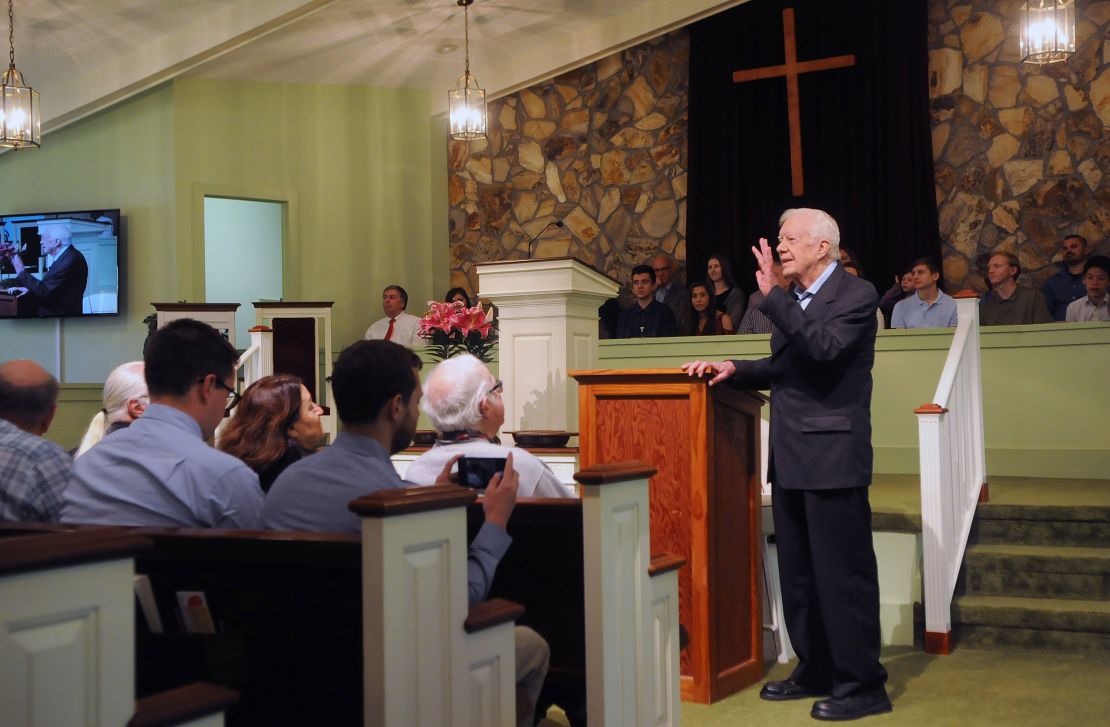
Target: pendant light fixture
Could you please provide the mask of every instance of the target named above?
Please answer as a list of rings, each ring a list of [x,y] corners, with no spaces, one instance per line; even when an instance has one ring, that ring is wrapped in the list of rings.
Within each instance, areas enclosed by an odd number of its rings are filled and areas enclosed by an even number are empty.
[[[40,105],[38,92],[26,84],[21,73],[16,69],[14,49],[14,23],[13,0],[8,1],[9,45],[9,68],[0,77],[0,146],[17,149],[40,146]]]
[[[487,137],[487,115],[484,89],[480,88],[477,81],[470,73],[469,54],[468,8],[474,0],[457,0],[457,4],[464,8],[465,66],[464,74],[460,77],[454,89],[449,92],[450,137],[456,140],[470,140]]]
[[[1076,29],[1075,0],[1025,0],[1020,7],[1020,52],[1024,62],[1041,65],[1065,61],[1075,53],[1075,33]]]

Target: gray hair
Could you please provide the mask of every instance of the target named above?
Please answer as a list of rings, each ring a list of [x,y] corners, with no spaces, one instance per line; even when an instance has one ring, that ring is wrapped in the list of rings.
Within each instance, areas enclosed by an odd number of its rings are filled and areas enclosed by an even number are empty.
[[[461,431],[476,426],[481,419],[480,404],[487,398],[492,375],[481,361],[469,354],[463,354],[440,362],[429,375],[425,385],[425,396],[422,401],[422,408],[437,432]]]
[[[109,375],[104,386],[102,401],[103,407],[92,419],[81,441],[75,457],[80,456],[104,437],[110,424],[128,419],[128,406],[131,400],[149,398],[144,372],[144,362],[134,361],[117,366]]]
[[[832,260],[839,260],[839,252],[840,235],[839,228],[834,218],[822,210],[811,208],[792,208],[784,211],[781,215],[779,221],[779,228],[789,219],[799,214],[805,214],[809,222],[808,229],[809,235],[817,242],[824,240],[831,243],[825,259]]]
[[[72,230],[69,222],[64,220],[48,220],[39,224],[38,229],[40,237],[45,237],[47,229],[53,233],[53,238],[66,243],[71,243],[72,239]]]

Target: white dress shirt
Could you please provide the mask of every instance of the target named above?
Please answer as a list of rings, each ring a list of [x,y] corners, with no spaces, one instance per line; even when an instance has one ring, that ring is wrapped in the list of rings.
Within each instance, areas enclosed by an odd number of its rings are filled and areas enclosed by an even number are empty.
[[[403,311],[395,318],[394,332],[390,340],[401,345],[412,348],[424,345],[424,341],[418,335],[420,318]],[[367,330],[365,336],[365,340],[384,340],[390,321],[390,317],[383,317],[372,324]]]
[[[1104,297],[1101,303],[1097,306],[1091,302],[1089,296],[1085,296],[1067,305],[1065,322],[1085,322],[1110,321],[1110,309],[1108,309],[1109,296]]]

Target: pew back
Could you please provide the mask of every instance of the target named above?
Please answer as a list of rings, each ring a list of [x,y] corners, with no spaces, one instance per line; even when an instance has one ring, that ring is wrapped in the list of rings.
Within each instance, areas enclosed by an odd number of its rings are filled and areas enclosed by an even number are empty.
[[[280,724],[317,724],[356,725],[362,722],[361,590],[359,537],[355,535],[141,528],[136,530],[153,541],[155,547],[136,561],[136,572],[149,576],[166,633],[156,634],[140,624],[137,635],[138,674],[137,693],[141,696],[200,679],[240,690],[242,700],[227,712],[227,725]],[[204,591],[216,630],[215,634],[185,633],[175,597],[178,591]]]

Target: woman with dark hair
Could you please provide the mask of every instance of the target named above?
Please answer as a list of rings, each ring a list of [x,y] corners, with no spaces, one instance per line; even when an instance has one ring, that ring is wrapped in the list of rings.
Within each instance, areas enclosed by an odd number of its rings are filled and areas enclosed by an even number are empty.
[[[729,315],[717,309],[715,296],[712,285],[704,281],[699,281],[689,285],[689,301],[690,307],[686,317],[687,321],[685,335],[695,336],[732,334],[734,330],[734,325]]]
[[[914,294],[915,290],[913,273],[911,267],[906,269],[899,275],[895,274],[893,286],[884,293],[879,302],[879,310],[884,318],[884,328],[891,328],[893,309],[898,302]]]
[[[447,291],[444,301],[448,303],[458,301],[462,302],[466,308],[471,308],[471,303],[468,294],[462,287],[453,287]]]
[[[323,409],[313,401],[309,392],[297,376],[283,374],[261,378],[244,391],[232,417],[219,439],[219,449],[240,459],[258,474],[262,490],[267,493],[274,481],[286,467],[313,452],[324,434],[321,419]]]
[[[728,315],[732,321],[739,322],[743,317],[745,306],[745,296],[742,290],[736,285],[728,258],[720,254],[713,254],[707,260],[707,277],[713,285],[713,290],[716,300],[716,309]]]

